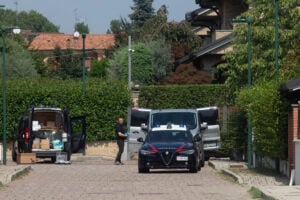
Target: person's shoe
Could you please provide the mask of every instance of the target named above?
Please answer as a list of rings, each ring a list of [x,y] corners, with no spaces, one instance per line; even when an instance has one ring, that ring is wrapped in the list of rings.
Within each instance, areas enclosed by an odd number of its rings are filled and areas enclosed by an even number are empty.
[[[116,162],[115,160],[114,165],[121,165],[121,162],[117,161]]]
[[[124,163],[122,162],[120,162],[120,165],[124,165]]]

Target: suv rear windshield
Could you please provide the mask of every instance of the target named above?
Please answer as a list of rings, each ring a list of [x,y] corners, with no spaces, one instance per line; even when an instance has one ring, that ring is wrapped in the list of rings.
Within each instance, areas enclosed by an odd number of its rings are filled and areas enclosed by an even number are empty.
[[[170,123],[173,124],[182,125],[186,125],[190,129],[194,129],[197,127],[197,123],[196,114],[191,112],[164,112],[160,113],[156,113],[152,114],[151,125],[151,127],[156,127],[162,125],[166,125]]]
[[[149,132],[146,139],[146,142],[152,143],[155,142],[192,142],[192,136],[190,132],[186,131],[183,131],[170,130],[166,131],[157,131]]]

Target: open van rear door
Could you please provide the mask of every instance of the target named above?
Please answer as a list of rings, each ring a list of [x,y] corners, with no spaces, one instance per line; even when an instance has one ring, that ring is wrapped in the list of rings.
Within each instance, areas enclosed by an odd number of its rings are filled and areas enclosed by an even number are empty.
[[[220,147],[220,127],[218,121],[218,107],[205,107],[203,108],[198,108],[197,110],[198,114],[199,124],[206,123],[207,123],[207,129],[203,130],[203,136],[204,150],[212,150],[219,149]]]
[[[71,147],[72,153],[75,153],[84,152],[85,148],[86,136],[86,120],[85,116],[78,116],[80,117],[75,117],[71,118],[71,140]]]
[[[136,108],[132,108],[131,111],[131,117],[129,131],[129,154],[130,158],[133,158],[138,156],[138,150],[141,146],[141,143],[137,141],[138,138],[142,138],[145,139],[146,133],[143,129],[142,131],[142,126],[147,126],[149,121],[149,115],[151,110],[150,109]]]

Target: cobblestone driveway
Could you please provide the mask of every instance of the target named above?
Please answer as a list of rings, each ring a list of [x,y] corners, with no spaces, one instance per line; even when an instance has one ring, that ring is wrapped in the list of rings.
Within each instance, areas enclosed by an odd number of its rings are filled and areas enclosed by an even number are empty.
[[[104,160],[75,162],[70,165],[40,164],[32,165],[33,170],[29,174],[14,181],[0,190],[0,199],[8,200],[13,199],[19,200],[26,199],[34,200],[51,199],[57,199],[64,200],[73,199],[118,200],[141,200],[139,199],[148,200],[158,199],[169,200],[187,200],[191,199],[204,200],[230,200],[251,199],[245,188],[239,185],[225,180],[221,177],[212,169],[206,165],[198,174],[187,173],[186,171],[155,171],[148,174],[138,174],[136,161],[127,162],[125,166],[118,166],[112,165],[112,161]]]

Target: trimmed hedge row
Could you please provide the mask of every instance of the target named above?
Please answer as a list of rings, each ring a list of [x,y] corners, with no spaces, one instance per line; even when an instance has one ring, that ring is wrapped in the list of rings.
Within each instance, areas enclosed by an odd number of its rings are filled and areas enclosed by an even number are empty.
[[[82,84],[81,80],[69,80],[47,79],[29,80],[31,79],[17,80],[11,80],[7,81],[7,88],[6,92],[7,96],[7,133],[8,139],[12,139],[12,130],[17,128],[18,120],[21,114],[28,109],[31,104],[38,106],[42,105],[49,106],[53,104],[61,108],[68,108],[71,116],[86,115],[88,124],[87,131],[87,139],[91,141],[114,139],[114,128],[116,120],[119,116],[126,117],[127,109],[130,103],[130,94],[127,87],[127,84],[116,81],[105,81],[98,79],[92,79],[88,78],[86,84],[86,94],[84,98],[82,94]],[[2,128],[1,130],[1,140],[2,138]],[[2,109],[2,100],[0,103]],[[2,119],[1,121],[1,128],[2,126]]]
[[[149,108],[154,109],[177,108],[196,108],[200,107],[213,106],[215,105],[220,106],[227,105],[226,90],[224,85],[169,85],[167,86],[149,86],[141,87],[140,91],[139,100],[139,107]]]

